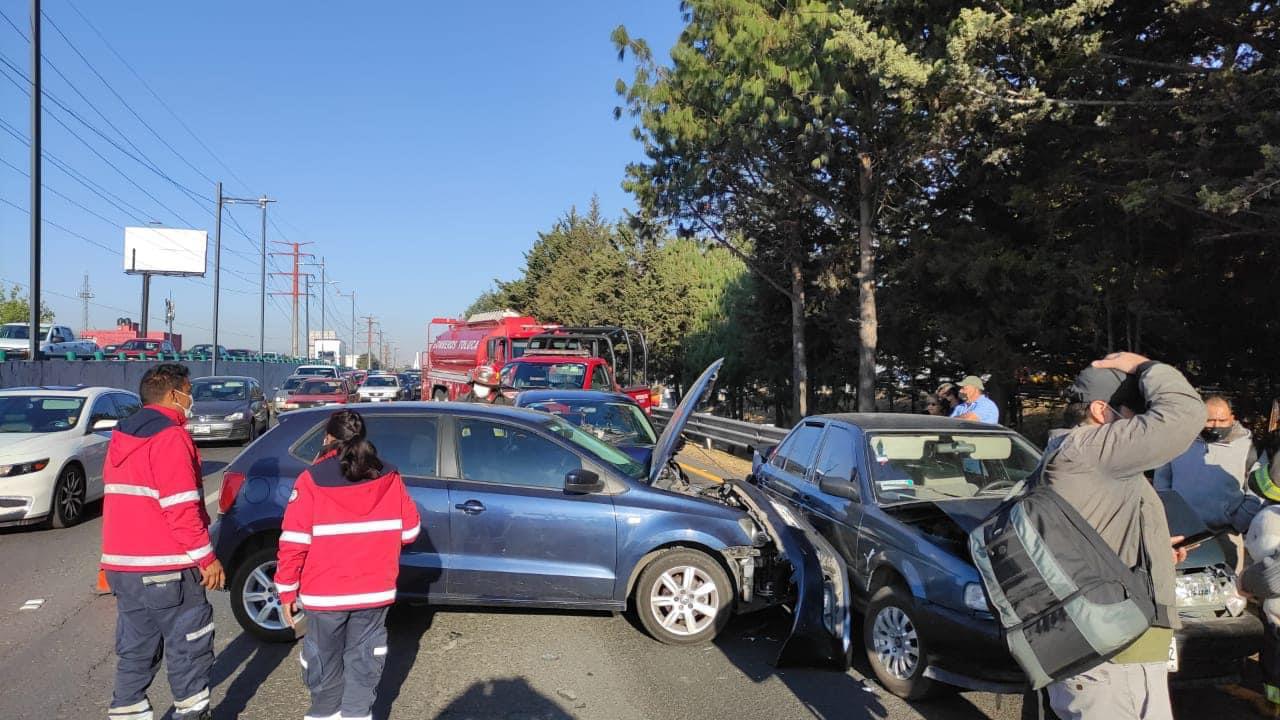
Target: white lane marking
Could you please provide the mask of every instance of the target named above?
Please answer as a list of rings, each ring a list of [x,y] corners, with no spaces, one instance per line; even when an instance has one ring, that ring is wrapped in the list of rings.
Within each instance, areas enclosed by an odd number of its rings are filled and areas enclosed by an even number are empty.
[[[25,602],[20,608],[20,610],[39,610],[46,601],[43,599],[33,599]]]

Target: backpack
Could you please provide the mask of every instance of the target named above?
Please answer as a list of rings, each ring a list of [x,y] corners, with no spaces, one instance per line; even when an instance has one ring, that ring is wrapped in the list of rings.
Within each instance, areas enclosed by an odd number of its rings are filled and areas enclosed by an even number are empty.
[[[1140,548],[1138,567],[1129,568],[1078,511],[1040,478],[1054,448],[1021,489],[1016,487],[1008,498],[969,534],[969,549],[1012,656],[1026,674],[1034,690],[1094,668],[1124,650],[1151,626],[1157,614],[1146,546]]]

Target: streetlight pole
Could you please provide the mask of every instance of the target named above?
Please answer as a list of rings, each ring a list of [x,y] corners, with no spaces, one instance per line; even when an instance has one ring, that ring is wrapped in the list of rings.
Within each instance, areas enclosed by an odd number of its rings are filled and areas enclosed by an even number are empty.
[[[216,375],[220,351],[219,338],[219,313],[220,291],[221,229],[223,203],[222,184],[220,180],[216,185],[215,242],[214,265],[213,303],[211,364],[210,375]]]
[[[261,213],[261,250],[260,273],[260,312],[259,335],[259,351],[258,355],[260,374],[259,380],[265,386],[265,324],[267,245],[266,233],[267,223],[267,204],[274,201],[264,195],[259,198]]]
[[[221,190],[221,182],[218,182],[218,208],[216,226],[216,232],[214,314],[214,343],[213,354],[215,358],[211,373],[216,375],[216,360],[218,353],[218,315],[221,247],[220,236],[222,209],[224,205],[245,204],[257,204],[261,209],[260,308],[258,363],[260,370],[260,381],[265,382],[265,369],[263,356],[265,351],[265,323],[267,251],[266,246],[267,204],[276,201],[264,195],[258,198],[240,198],[223,196]]]
[[[41,223],[42,219],[41,140],[42,115],[41,94],[42,90],[41,79],[41,13],[40,0],[31,0],[31,122],[30,165],[31,192],[30,215],[30,282],[29,309],[30,323],[28,356],[30,360],[40,360],[41,280]]]

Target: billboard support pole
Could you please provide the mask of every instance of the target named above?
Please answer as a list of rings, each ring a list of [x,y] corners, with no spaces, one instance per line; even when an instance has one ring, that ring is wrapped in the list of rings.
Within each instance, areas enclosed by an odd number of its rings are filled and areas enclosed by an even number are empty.
[[[41,0],[31,0],[31,111],[30,176],[31,184],[30,223],[30,243],[29,314],[30,318],[29,343],[29,360],[41,360],[40,347],[42,339],[40,335],[41,306],[41,224],[42,220],[41,159],[41,133],[42,123],[41,94],[42,90],[41,79]]]
[[[140,337],[147,338],[149,331],[149,314],[150,290],[152,274],[148,272],[141,273],[142,281],[141,309],[140,330]]]
[[[220,290],[221,231],[223,202],[222,185],[220,180],[216,185],[215,241],[214,268],[212,335],[211,363],[210,374],[216,375],[219,356],[219,312]]]

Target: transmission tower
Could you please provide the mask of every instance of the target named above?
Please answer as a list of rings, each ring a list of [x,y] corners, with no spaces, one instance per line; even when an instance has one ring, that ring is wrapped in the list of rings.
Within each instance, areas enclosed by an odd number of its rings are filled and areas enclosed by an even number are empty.
[[[91,289],[89,282],[89,276],[86,272],[84,275],[82,289],[77,295],[82,301],[82,322],[80,330],[83,333],[89,329],[89,312],[90,302],[95,296]]]

